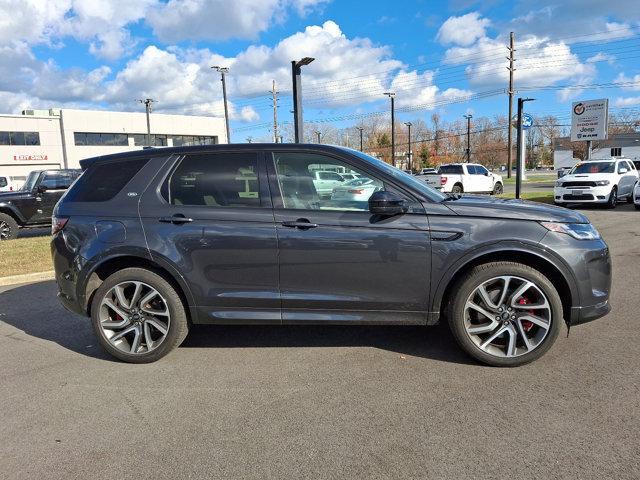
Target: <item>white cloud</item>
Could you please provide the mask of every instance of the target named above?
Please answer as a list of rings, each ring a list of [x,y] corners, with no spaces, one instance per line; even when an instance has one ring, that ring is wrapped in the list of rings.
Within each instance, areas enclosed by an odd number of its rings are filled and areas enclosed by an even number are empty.
[[[287,9],[292,8],[300,15],[305,15],[309,10],[327,2],[327,0],[170,0],[165,4],[161,2],[149,11],[147,21],[153,28],[155,33],[161,40],[172,42],[186,39],[201,40],[205,39],[218,40],[233,38],[253,39],[275,22],[281,22],[286,16]]]
[[[577,55],[572,52],[569,46],[562,42],[551,42],[546,39],[531,36],[519,41],[520,54],[517,58],[515,80],[516,88],[526,86],[539,85],[548,86],[562,80],[574,80],[589,81],[597,74],[593,64],[582,63]],[[508,78],[507,61],[499,58],[482,63],[474,63],[467,66],[465,72],[470,83],[477,86],[503,86],[507,84]],[[445,54],[445,63],[456,65],[465,63],[464,58],[496,58],[496,52],[501,52],[505,50],[505,43],[503,39],[483,37],[475,44],[469,47],[454,47],[447,50]]]
[[[640,105],[640,97],[619,97],[614,101],[614,105],[617,107],[628,107],[633,106]]]
[[[640,91],[640,74],[637,74],[632,77],[628,77],[622,72],[616,77],[615,82],[620,83],[624,83],[628,84],[620,88],[627,90],[636,91]]]
[[[486,27],[490,25],[490,21],[486,18],[482,18],[478,12],[472,12],[465,15],[457,17],[450,17],[444,22],[437,33],[436,38],[439,42],[445,45],[452,44],[464,46],[468,46],[472,44],[477,40],[485,36]]]
[[[614,63],[616,59],[615,55],[600,52],[586,59],[586,63],[591,63],[606,62],[610,64],[610,65]]]

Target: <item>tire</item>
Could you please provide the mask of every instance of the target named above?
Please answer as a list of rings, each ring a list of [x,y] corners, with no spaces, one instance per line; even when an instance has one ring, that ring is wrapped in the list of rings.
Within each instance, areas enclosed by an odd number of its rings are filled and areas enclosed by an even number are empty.
[[[142,268],[127,268],[110,275],[96,291],[91,304],[91,318],[94,332],[104,350],[120,360],[131,363],[149,363],[159,360],[181,344],[188,334],[188,322],[185,307],[176,289],[160,275]],[[128,300],[132,301],[139,283],[141,285],[138,300],[132,308],[124,308],[114,289],[118,287],[122,292],[123,297],[129,296]],[[114,309],[104,304],[106,299],[122,313],[127,315],[127,319],[116,313]],[[123,331],[135,329],[121,336]],[[137,352],[131,352],[137,343]],[[120,339],[112,340],[120,335]],[[123,324],[116,327],[116,323]]]
[[[10,240],[16,238],[19,226],[15,219],[11,216],[4,213],[0,213],[0,241],[6,240]]]
[[[516,262],[492,262],[475,267],[464,275],[453,287],[451,291],[455,293],[448,305],[447,316],[450,329],[459,346],[470,356],[487,365],[502,367],[515,367],[534,361],[546,353],[555,341],[564,322],[562,305],[558,292],[548,278],[536,269]],[[502,314],[497,309],[490,309],[487,304],[483,305],[478,296],[479,288],[484,285],[496,304],[502,294],[500,287],[504,281],[500,277],[510,276],[508,292],[502,304],[512,310],[501,307]],[[526,304],[520,304],[526,297],[534,297],[530,302],[548,306],[535,310],[527,309]],[[489,318],[468,306],[468,300],[483,308],[487,314],[494,315]],[[520,288],[527,285],[529,281],[534,285],[515,298]],[[483,348],[484,343],[500,331],[504,332]],[[475,335],[467,329],[488,330]],[[510,356],[511,338],[515,338],[514,345]],[[525,318],[534,319],[541,324],[535,324]],[[497,285],[497,290],[491,290],[491,285]],[[532,335],[525,341],[522,336]]]
[[[452,188],[452,189],[451,193],[456,194],[461,194],[463,193],[463,189],[462,185],[458,184],[455,184]]]
[[[627,203],[631,204],[634,203],[634,193],[636,185],[635,183],[633,187],[632,187],[630,192],[628,196],[626,197]]]
[[[636,210],[640,210],[640,205],[636,204],[634,204],[634,206]]]
[[[608,200],[606,204],[606,208],[611,209],[615,209],[617,205],[617,188],[618,187],[614,186],[611,192]]]
[[[499,195],[503,194],[503,187],[502,183],[498,182],[494,185],[493,194],[495,195]]]

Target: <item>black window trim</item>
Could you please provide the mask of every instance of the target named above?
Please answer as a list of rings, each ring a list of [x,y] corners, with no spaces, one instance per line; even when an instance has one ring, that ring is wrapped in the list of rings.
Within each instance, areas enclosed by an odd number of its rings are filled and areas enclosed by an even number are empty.
[[[273,148],[264,151],[265,158],[265,162],[267,166],[269,182],[269,187],[272,193],[273,208],[275,209],[289,212],[302,211],[297,209],[286,209],[284,205],[277,176],[277,172],[275,164],[275,154],[280,153],[301,153],[321,155],[337,160],[383,181],[383,183],[392,186],[395,191],[405,196],[414,203],[422,207],[423,212],[412,212],[408,214],[426,214],[424,203],[436,203],[427,199],[422,201],[412,192],[405,187],[400,185],[383,172],[376,171],[368,167],[365,162],[350,157],[328,152],[302,148],[298,149],[283,149]],[[338,210],[333,211],[325,210],[314,210],[314,212],[321,212],[334,213]],[[345,212],[354,213],[360,212],[349,211],[345,210]],[[366,210],[361,213],[368,213]]]
[[[165,175],[160,175],[157,180],[153,179],[156,183],[156,196],[163,205],[175,209],[210,209],[214,211],[228,210],[239,211],[273,209],[272,199],[267,179],[268,179],[265,162],[264,151],[251,148],[234,149],[208,150],[196,150],[183,153],[169,155],[168,162],[174,162],[165,171]],[[227,154],[232,154],[235,153],[251,153],[256,155],[257,161],[257,166],[259,193],[261,202],[260,206],[252,207],[214,206],[192,205],[175,205],[170,203],[170,198],[165,198],[162,192],[163,186],[167,184],[167,189],[173,175],[184,159],[188,156],[193,156],[206,154],[210,155]]]

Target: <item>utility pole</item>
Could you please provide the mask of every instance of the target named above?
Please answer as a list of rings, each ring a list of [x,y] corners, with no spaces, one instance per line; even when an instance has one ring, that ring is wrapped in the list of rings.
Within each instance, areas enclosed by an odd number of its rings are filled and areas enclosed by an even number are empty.
[[[320,144],[321,144],[321,133],[322,132],[318,131],[313,132],[316,134],[317,138],[317,143]]]
[[[508,110],[508,137],[507,141],[508,145],[507,152],[507,177],[511,179],[512,165],[512,124],[511,126],[513,111],[512,113],[514,88],[513,83],[515,55],[515,49],[514,45],[515,37],[514,32],[510,32],[509,55],[507,58],[509,61],[509,67],[506,68],[509,70]]]
[[[516,191],[515,193],[516,199],[520,199],[522,176],[523,176],[524,160],[524,154],[523,129],[522,120],[524,103],[535,99],[527,98],[518,98],[517,103],[517,148],[516,181]]]
[[[212,68],[219,72],[221,74],[221,78],[223,94],[223,98],[225,117],[226,134],[227,138],[227,143],[231,143],[230,130],[229,123],[228,106],[226,88],[226,75],[229,71],[228,67],[213,66]]]
[[[278,143],[278,137],[279,139],[278,131],[277,107],[278,108],[277,102],[278,100],[277,98],[276,83],[274,79],[272,82],[272,89],[271,94],[272,92],[273,106],[273,133],[274,143]]]
[[[391,148],[392,146],[391,155],[392,164],[395,168],[396,165],[395,152],[395,113],[394,104],[395,92],[384,92],[384,95],[386,95],[390,98],[391,108]]]
[[[357,127],[358,131],[359,129],[360,143],[360,150],[362,153],[363,149],[363,132],[364,128],[362,127]]]
[[[299,143],[304,139],[303,130],[302,96],[301,83],[301,67],[309,64],[315,60],[311,57],[305,57],[298,61],[292,61],[292,81],[294,124],[294,142]]]
[[[409,170],[412,170],[412,158],[411,137],[411,131],[412,123],[410,122],[405,122],[405,124],[408,128],[408,164]]]
[[[472,115],[463,115],[465,116],[463,117],[467,119],[467,139],[466,158],[466,162],[470,164],[470,151],[471,153],[470,146],[470,137],[471,121]]]
[[[150,120],[150,114],[152,110],[152,105],[155,101],[155,99],[147,98],[143,100],[141,99],[137,101],[144,104],[146,111],[147,133],[147,140],[146,142],[148,147],[152,147],[151,143]]]

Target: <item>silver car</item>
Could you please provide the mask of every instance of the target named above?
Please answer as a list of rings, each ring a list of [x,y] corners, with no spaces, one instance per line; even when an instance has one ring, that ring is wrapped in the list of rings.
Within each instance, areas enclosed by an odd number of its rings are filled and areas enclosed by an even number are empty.
[[[375,192],[383,189],[383,185],[379,181],[364,177],[360,177],[346,182],[334,188],[331,195],[331,200],[345,201],[350,202],[367,202],[370,196]]]

